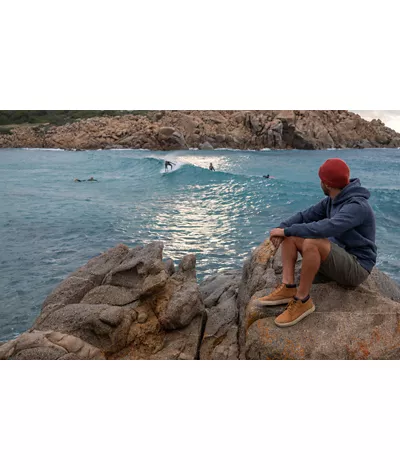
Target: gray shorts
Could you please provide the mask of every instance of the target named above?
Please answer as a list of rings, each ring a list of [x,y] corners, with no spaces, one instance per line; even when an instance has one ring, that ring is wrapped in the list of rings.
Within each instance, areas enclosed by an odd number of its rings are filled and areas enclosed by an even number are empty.
[[[331,250],[326,260],[322,262],[319,270],[313,282],[314,283],[320,283],[334,281],[341,285],[355,287],[359,285],[367,279],[370,273],[360,265],[356,257],[345,250],[336,244],[331,242]]]

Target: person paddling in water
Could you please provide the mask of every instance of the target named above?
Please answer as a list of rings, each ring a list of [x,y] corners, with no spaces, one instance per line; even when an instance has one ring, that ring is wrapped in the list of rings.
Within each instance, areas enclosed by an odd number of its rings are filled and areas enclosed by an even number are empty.
[[[74,179],[74,182],[85,182],[83,181],[97,182],[97,180],[92,177],[91,177],[87,180],[81,180],[77,178]]]
[[[269,179],[270,177],[270,176],[268,173],[267,175],[263,175],[263,178]]]
[[[165,161],[165,171],[169,170],[168,169],[168,167],[170,167],[172,171],[173,167],[173,166],[175,163],[169,161]]]
[[[214,169],[213,163],[210,163],[209,168],[210,171],[215,171],[215,167]]]

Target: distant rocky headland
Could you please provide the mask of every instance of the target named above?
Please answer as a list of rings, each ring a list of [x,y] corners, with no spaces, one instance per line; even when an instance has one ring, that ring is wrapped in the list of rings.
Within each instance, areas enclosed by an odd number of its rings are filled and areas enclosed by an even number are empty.
[[[124,149],[175,150],[193,148],[208,150],[215,148],[258,149],[268,148],[275,149],[303,149],[307,150],[333,148],[349,148],[400,147],[400,134],[389,128],[381,120],[366,121],[357,114],[347,111],[308,111],[294,110],[276,111],[150,111],[141,115],[127,114],[110,117],[105,116],[79,120],[68,124],[58,126],[49,124],[8,126],[5,132],[0,133],[0,148],[26,148],[101,149]]]

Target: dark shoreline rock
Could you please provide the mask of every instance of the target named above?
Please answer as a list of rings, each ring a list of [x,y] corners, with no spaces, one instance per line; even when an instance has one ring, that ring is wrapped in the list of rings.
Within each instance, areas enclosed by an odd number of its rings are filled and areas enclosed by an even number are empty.
[[[282,307],[260,309],[254,304],[254,299],[268,292],[281,282],[282,270],[280,251],[276,253],[268,239],[254,250],[241,271],[228,271],[206,278],[199,286],[196,281],[195,255],[185,256],[175,271],[173,260],[163,260],[163,243],[156,242],[130,249],[124,245],[119,245],[94,258],[65,279],[46,299],[41,312],[32,328],[14,339],[0,345],[0,359],[188,359],[221,360],[250,359],[400,359],[400,286],[375,268],[367,281],[355,289],[344,288],[333,282],[313,285],[311,293],[317,307],[314,313],[292,328],[282,329],[275,326],[273,317],[282,311]],[[295,270],[298,277],[300,266],[299,262]]]
[[[386,147],[395,148],[400,147],[400,134],[384,125],[380,120],[366,121],[356,114],[348,111],[289,111],[270,110],[266,111],[174,111],[150,112],[145,115],[127,115],[112,117],[97,117],[79,121],[61,126],[14,126],[8,134],[0,134],[0,148],[59,148],[73,150],[96,149],[125,149],[172,150],[195,148],[210,150],[214,148],[249,149],[260,150],[264,148],[289,149],[368,148]]]

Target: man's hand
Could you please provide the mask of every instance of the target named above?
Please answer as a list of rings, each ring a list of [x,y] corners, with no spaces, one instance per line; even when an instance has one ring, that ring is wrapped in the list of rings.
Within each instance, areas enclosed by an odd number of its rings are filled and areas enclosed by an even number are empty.
[[[270,235],[270,240],[273,245],[274,245],[275,249],[278,249],[283,240],[285,236],[284,233],[284,229],[278,228],[274,228],[276,229],[271,230]]]
[[[285,237],[284,230],[283,228],[275,228],[271,230],[270,234],[270,238],[275,237],[280,237],[284,238]]]
[[[273,245],[274,245],[275,249],[278,249],[283,240],[283,238],[281,237],[271,237],[270,240]]]

